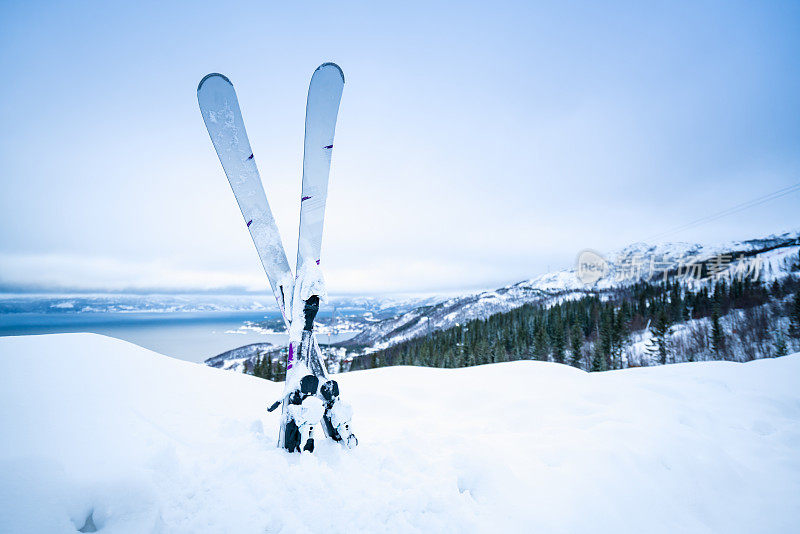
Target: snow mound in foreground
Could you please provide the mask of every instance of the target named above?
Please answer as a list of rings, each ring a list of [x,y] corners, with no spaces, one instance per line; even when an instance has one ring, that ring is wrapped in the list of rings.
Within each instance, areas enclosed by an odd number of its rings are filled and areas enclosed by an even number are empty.
[[[790,532],[800,527],[800,355],[748,363],[699,363],[591,374],[556,364],[523,361],[455,370],[396,367],[340,375],[343,394],[354,404],[360,447],[349,452],[324,441],[314,455],[289,455],[275,448],[278,413],[266,414],[265,407],[281,394],[282,385],[165,357],[125,342],[89,333],[0,338],[0,532],[77,532],[90,520],[101,533],[287,532]]]

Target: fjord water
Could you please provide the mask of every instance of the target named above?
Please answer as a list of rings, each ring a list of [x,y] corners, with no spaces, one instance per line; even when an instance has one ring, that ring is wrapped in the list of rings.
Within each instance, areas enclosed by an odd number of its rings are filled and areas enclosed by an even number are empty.
[[[128,341],[162,354],[187,361],[199,362],[223,352],[251,343],[266,342],[278,345],[286,343],[286,333],[270,334],[244,328],[246,324],[267,321],[271,324],[280,318],[278,311],[236,311],[226,312],[214,311],[210,312],[150,312],[54,313],[18,313],[0,314],[0,336],[82,332],[97,333]],[[353,334],[341,334],[330,336],[333,342],[346,339]],[[328,342],[328,336],[323,336],[319,342]]]

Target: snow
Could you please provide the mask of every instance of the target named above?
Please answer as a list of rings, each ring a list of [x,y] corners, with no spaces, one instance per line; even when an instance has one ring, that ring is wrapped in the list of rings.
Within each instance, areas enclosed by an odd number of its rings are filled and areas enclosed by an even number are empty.
[[[278,414],[264,410],[281,392],[283,385],[169,358],[118,340],[89,333],[0,338],[0,532],[76,532],[91,517],[100,532],[240,532],[793,532],[800,526],[800,354],[748,363],[706,362],[590,374],[558,364],[524,361],[453,370],[397,367],[337,375],[344,398],[353,404],[360,447],[349,451],[323,441],[313,455],[291,455],[275,448]]]
[[[546,274],[497,289],[455,297],[409,311],[403,315],[385,319],[368,326],[350,341],[356,346],[368,346],[367,353],[423,335],[431,329],[441,330],[476,319],[484,319],[494,314],[509,311],[529,303],[535,303],[548,307],[560,302],[579,299],[588,295],[598,295],[603,301],[609,297],[610,292],[646,280],[657,282],[663,280],[663,269],[675,271],[693,262],[710,261],[720,255],[728,255],[729,264],[721,261],[718,277],[729,280],[746,276],[766,282],[791,276],[800,251],[800,229],[794,231],[746,241],[734,241],[716,245],[706,245],[683,243],[661,243],[654,245],[635,243],[613,253],[605,255],[609,269],[607,275],[588,285],[579,279],[575,269],[567,269]],[[713,285],[714,277],[695,280],[688,276],[680,276],[681,280],[694,290]],[[742,252],[762,251],[745,258],[741,258]]]

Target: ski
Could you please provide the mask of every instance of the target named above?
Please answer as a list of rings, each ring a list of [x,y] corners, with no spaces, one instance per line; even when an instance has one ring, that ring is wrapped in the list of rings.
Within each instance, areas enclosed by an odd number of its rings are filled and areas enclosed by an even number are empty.
[[[301,207],[297,256],[297,276],[301,277],[307,262],[319,265],[330,168],[331,163],[336,122],[345,80],[342,70],[335,63],[325,63],[316,69],[312,77],[309,88],[306,112]]]
[[[310,81],[306,109],[302,188],[296,267],[295,297],[292,321],[297,320],[290,339],[296,344],[311,349],[313,329],[313,316],[309,321],[309,313],[317,314],[320,298],[326,299],[324,284],[319,268],[322,237],[333,143],[339,106],[345,81],[341,69],[335,63],[324,63],[315,70]],[[298,353],[298,361],[302,361],[315,375],[325,377],[324,366],[313,357],[313,350],[306,350],[306,354]],[[309,337],[308,343],[302,344],[302,335]]]
[[[282,242],[278,228],[269,205],[249,142],[235,90],[229,79],[222,74],[212,73],[202,78],[197,89],[198,103],[208,132],[243,216],[287,327],[290,323],[289,312],[294,278]]]
[[[327,297],[320,269],[321,246],[331,160],[337,115],[345,81],[341,69],[335,63],[326,63],[319,66],[313,74],[309,87],[306,112],[302,188],[296,271],[291,319],[292,329],[290,336],[290,357],[296,355],[296,359],[287,364],[287,392],[283,407],[284,429],[281,433],[283,447],[292,450],[301,446],[292,437],[295,433],[291,415],[292,405],[288,400],[297,388],[298,381],[314,375],[321,384],[316,396],[324,401],[323,430],[328,437],[351,447],[358,443],[350,430],[349,406],[338,398],[338,384],[328,379],[316,338],[313,331],[313,323],[321,302]],[[335,388],[337,395],[325,395]]]
[[[255,245],[290,336],[284,397],[269,410],[282,406],[278,445],[293,452],[314,451],[313,432],[316,423],[322,420],[324,432],[328,437],[349,447],[355,446],[357,441],[350,428],[351,408],[338,398],[338,383],[328,379],[321,351],[313,331],[313,323],[321,298],[326,298],[323,282],[318,268],[333,137],[344,81],[341,69],[333,63],[325,63],[315,71],[310,84],[306,117],[306,133],[303,170],[303,190],[296,276],[292,274],[278,228],[269,206],[245,129],[237,97],[233,85],[227,77],[214,73],[205,76],[197,87],[198,101],[205,124]]]

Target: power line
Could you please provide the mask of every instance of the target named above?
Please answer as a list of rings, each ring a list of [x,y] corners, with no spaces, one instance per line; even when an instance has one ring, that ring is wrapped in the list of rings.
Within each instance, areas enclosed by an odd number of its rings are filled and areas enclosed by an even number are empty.
[[[796,183],[762,196],[736,205],[716,213],[705,216],[690,222],[663,232],[648,237],[643,241],[651,241],[671,234],[680,232],[718,219],[756,206],[779,198],[795,192],[800,191],[800,183]]]

